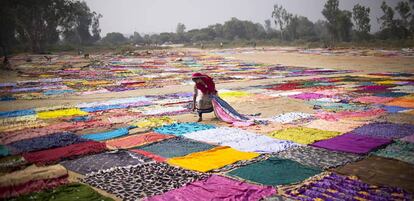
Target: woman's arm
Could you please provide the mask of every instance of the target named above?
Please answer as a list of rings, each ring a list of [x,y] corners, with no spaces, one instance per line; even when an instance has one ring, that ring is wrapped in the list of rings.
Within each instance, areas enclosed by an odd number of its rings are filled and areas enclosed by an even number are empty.
[[[194,86],[194,89],[193,102],[192,110],[193,112],[196,108],[196,99],[198,94],[198,90],[197,90],[196,86]]]

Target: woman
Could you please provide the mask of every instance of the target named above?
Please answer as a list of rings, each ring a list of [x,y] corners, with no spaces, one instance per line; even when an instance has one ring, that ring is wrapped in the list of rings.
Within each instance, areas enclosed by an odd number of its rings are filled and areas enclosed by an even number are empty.
[[[192,79],[195,83],[194,90],[193,102],[193,106],[192,110],[194,111],[197,110],[198,114],[199,117],[198,122],[202,121],[202,114],[205,113],[210,113],[214,111],[212,103],[212,99],[214,95],[217,95],[217,92],[215,88],[215,84],[212,78],[207,75],[200,73],[195,73],[192,75]]]

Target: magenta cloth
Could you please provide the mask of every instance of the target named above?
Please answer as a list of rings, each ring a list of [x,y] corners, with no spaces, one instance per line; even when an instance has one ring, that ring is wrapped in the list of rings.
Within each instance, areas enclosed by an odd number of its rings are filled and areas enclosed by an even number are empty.
[[[312,146],[323,148],[335,151],[339,151],[360,154],[366,154],[372,150],[384,145],[391,143],[392,141],[391,139],[377,138],[367,136],[357,135],[351,133],[347,133],[336,137],[325,140],[319,141],[312,144]]]
[[[399,140],[406,141],[412,143],[414,143],[414,133],[413,135],[407,136],[403,138],[402,138]]]
[[[384,92],[391,91],[387,89],[391,87],[390,86],[378,85],[370,85],[368,86],[363,86],[359,87],[359,92]]]
[[[268,197],[276,193],[276,190],[272,187],[261,186],[238,181],[217,175],[213,175],[205,180],[198,181],[160,195],[154,196],[146,199],[146,201],[171,201],[175,200],[184,201],[195,201],[193,200],[202,201],[218,200],[239,201],[253,201],[260,200],[263,198]]]
[[[318,99],[323,97],[327,97],[321,94],[315,93],[300,93],[302,94],[292,95],[288,97],[299,99],[305,100]]]

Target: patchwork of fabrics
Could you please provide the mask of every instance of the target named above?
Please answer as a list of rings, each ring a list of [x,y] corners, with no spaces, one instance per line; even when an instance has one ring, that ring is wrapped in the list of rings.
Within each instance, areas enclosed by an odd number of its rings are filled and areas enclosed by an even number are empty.
[[[413,135],[414,131],[414,125],[403,124],[383,123],[371,123],[358,128],[350,132],[357,135],[359,135],[368,136],[380,138],[385,138],[390,139],[401,138],[409,135]]]
[[[284,129],[270,133],[269,136],[279,139],[288,140],[301,144],[310,144],[316,141],[327,139],[340,135],[340,132],[328,131],[310,128],[302,127],[293,127],[295,128],[290,128]]]
[[[167,139],[174,138],[174,136],[172,135],[167,135],[151,132],[149,133],[148,133],[133,135],[106,141],[106,145],[110,148],[115,149],[126,149],[135,147],[160,141]]]
[[[215,128],[215,126],[211,125],[196,123],[173,123],[175,124],[166,125],[154,129],[155,132],[163,134],[177,135],[178,136],[188,133],[193,132]]]
[[[414,164],[414,143],[407,142],[403,141],[397,141],[382,149],[378,150],[375,152],[373,152],[373,154],[378,156],[397,159],[408,163]]]

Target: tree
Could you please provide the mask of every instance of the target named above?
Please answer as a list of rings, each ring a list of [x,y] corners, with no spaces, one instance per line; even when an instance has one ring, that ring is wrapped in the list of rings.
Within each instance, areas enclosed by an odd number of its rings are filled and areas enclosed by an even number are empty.
[[[408,20],[410,16],[411,16],[409,3],[405,1],[400,1],[395,8],[396,12],[397,10],[399,14],[401,19],[401,23],[400,21],[401,26],[403,26],[407,29],[409,29],[409,20]]]
[[[299,16],[295,15],[292,19],[290,23],[286,28],[286,32],[287,32],[290,39],[295,40],[299,39],[310,40],[316,40],[317,37],[315,32],[314,25],[309,19],[303,16]]]
[[[186,28],[184,24],[180,23],[178,23],[176,29],[176,33],[179,34],[183,34],[184,33]]]
[[[339,12],[339,16],[336,17],[338,18],[337,21],[338,25],[337,26],[338,31],[340,40],[348,42],[352,40],[351,36],[353,24],[351,19],[352,17],[352,13],[349,11],[344,10]]]
[[[381,3],[381,8],[384,14],[378,20],[378,21],[381,25],[381,30],[378,34],[378,37],[382,39],[392,39],[390,38],[402,39],[407,38],[409,35],[407,27],[405,27],[402,19],[394,19],[395,12],[394,11],[391,7],[387,5],[385,1]],[[401,9],[403,15],[407,12],[403,11],[407,8],[398,8]]]
[[[394,15],[394,11],[391,7],[387,5],[385,1],[383,1],[381,5],[381,8],[384,14],[378,20],[378,21],[381,25],[381,29],[392,29],[394,26],[395,28]]]
[[[339,5],[339,1],[337,0],[328,0],[326,4],[324,6],[324,10],[323,8],[322,13],[327,20],[327,27],[331,35],[331,39],[333,42],[337,40],[339,35],[338,30],[338,17],[340,14]]]
[[[371,29],[369,14],[370,14],[370,8],[368,7],[361,6],[360,4],[356,4],[353,8],[353,19],[355,23],[356,30],[357,36],[360,39],[367,39],[368,36]]]
[[[272,20],[268,19],[264,21],[265,27],[266,34],[267,33],[269,33],[273,31],[271,25],[271,21]]]
[[[116,32],[110,32],[112,33],[107,33],[106,36],[100,40],[104,43],[113,45],[117,45],[126,43],[128,40],[129,39],[125,38],[123,34]]]
[[[141,36],[138,32],[134,32],[134,34],[130,37],[130,41],[133,43],[142,43],[144,42],[144,38],[142,37]]]
[[[276,26],[279,25],[281,40],[284,40],[283,31],[284,33],[284,28],[289,24],[292,17],[292,14],[288,13],[283,7],[276,4],[275,6],[274,4],[274,9],[272,13],[272,17],[274,18],[274,22]]]

